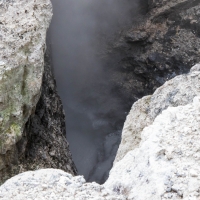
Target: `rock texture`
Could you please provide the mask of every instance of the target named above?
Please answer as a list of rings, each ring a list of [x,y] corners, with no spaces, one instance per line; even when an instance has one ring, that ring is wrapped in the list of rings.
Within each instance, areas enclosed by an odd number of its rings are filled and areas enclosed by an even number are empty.
[[[61,101],[56,91],[54,78],[51,73],[50,60],[46,53],[44,65],[44,55],[46,48],[46,32],[52,16],[52,8],[50,0],[18,1],[0,1],[0,82],[0,183],[14,175],[27,170],[49,167],[62,169],[76,175],[76,169],[71,158],[71,154],[69,150],[69,146],[65,137],[65,118]]]
[[[193,103],[184,106],[170,107],[166,110],[154,120],[153,124],[147,127],[142,131],[141,136],[142,139],[139,147],[132,151],[129,151],[123,159],[117,163],[115,165],[111,171],[109,178],[105,185],[112,190],[117,186],[119,189],[119,193],[126,192],[126,196],[129,199],[135,199],[139,200],[148,199],[175,199],[173,200],[182,199],[199,199],[200,195],[199,190],[200,186],[199,181],[200,175],[199,160],[200,156],[199,151],[200,123],[200,96],[194,98]]]
[[[96,183],[86,183],[82,176],[73,177],[73,176],[60,170],[52,169],[48,169],[44,170],[40,170],[33,172],[27,172],[18,175],[9,180],[1,187],[0,192],[0,199],[13,199],[18,200],[30,198],[29,199],[52,199],[84,200],[105,200],[103,199],[112,200],[126,200],[123,196],[119,195],[117,196],[112,194],[111,191],[107,190],[102,186]],[[10,195],[8,192],[9,189]]]
[[[121,34],[119,38],[115,38],[114,41],[105,54],[107,64],[106,68],[110,74],[111,81],[114,86],[114,92],[129,108],[130,110],[131,104],[145,95],[151,94],[159,87],[168,80],[180,74],[188,72],[193,65],[200,62],[200,56],[199,52],[200,46],[200,11],[200,2],[197,0],[172,0],[168,1],[162,0],[148,0],[148,11],[146,15],[143,15],[136,20],[131,29],[121,31]]]
[[[47,50],[45,57],[45,62],[43,80],[42,85],[41,96],[37,104],[35,112],[29,119],[27,123],[21,141],[17,145],[20,155],[20,163],[23,168],[23,171],[31,170],[41,168],[58,168],[68,172],[76,176],[77,171],[72,159],[71,153],[69,149],[69,145],[66,139],[65,116],[61,100],[57,93],[56,88],[56,83],[53,77],[51,68],[49,55]]]
[[[127,200],[144,200],[153,199],[157,200],[166,199],[183,199],[187,200],[192,199],[199,199],[200,195],[199,189],[200,187],[200,171],[199,164],[200,156],[199,152],[200,148],[200,94],[195,90],[199,90],[200,76],[200,65],[195,65],[189,74],[176,77],[158,89],[151,97],[147,96],[141,100],[149,105],[149,113],[155,118],[151,124],[146,126],[141,133],[141,141],[138,147],[133,150],[130,149],[126,155],[113,166],[108,179],[104,185],[99,185],[95,183],[85,183],[85,180],[80,176],[74,177],[69,174],[59,170],[51,169],[41,170],[33,172],[26,172],[13,177],[0,187],[0,199],[68,199],[72,200],[95,199],[116,200],[114,199]],[[138,125],[144,118],[144,109],[137,101],[133,107],[138,105],[142,109],[141,116],[138,115]],[[173,90],[178,88],[179,94],[175,95]],[[167,103],[163,105],[164,101],[169,102],[169,98],[174,104]],[[130,133],[135,134],[133,130],[129,129]],[[161,109],[156,109],[162,104]],[[180,82],[182,86],[176,86]],[[152,100],[152,104],[147,103]],[[186,88],[190,88],[189,92]],[[132,108],[131,112],[135,112]]]
[[[1,1],[0,4],[0,61],[0,170],[10,163],[14,162],[16,155],[16,143],[21,139],[25,123],[26,123],[31,113],[33,113],[40,96],[40,92],[44,67],[44,58],[46,31],[50,22],[52,14],[51,10],[52,8],[49,0],[35,1],[14,1]]]
[[[152,96],[148,96],[137,102],[133,106],[125,124],[122,141],[115,163],[107,182],[103,185],[85,183],[84,179],[80,177],[73,177],[67,173],[56,170],[45,170],[25,173],[17,176],[6,182],[0,189],[0,199],[37,199],[61,199],[65,198],[74,199],[199,199],[199,194],[199,123],[199,91],[200,68],[197,64],[188,75],[179,76],[163,85]],[[23,1],[18,2],[14,0],[0,2],[0,82],[0,157],[1,181],[10,176],[25,170],[43,167],[57,167],[75,174],[76,170],[70,157],[70,153],[65,153],[69,147],[63,135],[64,131],[63,121],[56,120],[59,114],[63,119],[63,114],[59,99],[55,94],[54,84],[48,74],[44,75],[44,83],[43,93],[34,116],[34,112],[40,95],[44,62],[43,58],[45,49],[45,35],[51,16],[51,4],[48,0]],[[109,50],[108,54],[112,59],[106,64],[110,66],[108,72],[111,76],[111,81],[115,87],[113,91],[123,98],[128,105],[145,94],[149,94],[166,81],[183,72],[188,72],[190,67],[195,63],[199,62],[200,37],[199,26],[200,9],[199,0],[187,0],[167,1],[148,0],[149,12],[147,16],[143,18],[140,25],[128,31],[122,32],[120,37]],[[55,148],[61,145],[63,150]],[[168,108],[173,105],[177,108]],[[69,165],[64,164],[69,161]],[[11,169],[7,171],[9,165]]]
[[[199,72],[200,68],[200,64],[197,64],[192,68],[190,73],[185,75],[178,76],[171,80],[166,82],[164,85],[157,89],[153,95],[144,97],[133,104],[132,108],[125,122],[122,133],[122,139],[116,156],[115,161],[116,162],[120,160],[125,156],[127,152],[136,148],[139,144],[141,140],[141,133],[144,128],[149,125],[153,123],[154,119],[165,109],[170,106],[174,107],[180,105],[185,105],[192,102],[193,98],[198,95],[200,95],[200,76]]]

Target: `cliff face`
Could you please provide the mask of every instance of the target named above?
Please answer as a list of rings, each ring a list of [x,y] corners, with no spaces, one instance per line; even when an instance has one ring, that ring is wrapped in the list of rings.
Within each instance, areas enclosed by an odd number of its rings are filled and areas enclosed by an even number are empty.
[[[25,127],[22,138],[17,144],[19,156],[19,163],[21,166],[21,171],[34,170],[40,168],[54,168],[61,169],[74,175],[76,175],[77,171],[72,159],[71,153],[69,149],[69,145],[66,139],[65,116],[61,100],[58,94],[57,95],[56,84],[52,72],[49,55],[47,50],[45,57],[44,71],[41,92],[41,96],[36,106],[35,113],[31,115]]]
[[[168,1],[162,0],[149,0],[148,3],[149,7],[149,11],[146,17],[137,28],[134,28],[123,34],[115,46],[117,48],[112,52],[122,52],[119,56],[120,62],[117,66],[119,70],[114,74],[116,74],[113,80],[118,87],[118,91],[127,99],[127,102],[133,101],[144,94],[151,94],[156,88],[177,75],[188,72],[189,68],[200,61],[200,23],[199,19],[200,15],[200,3],[196,0],[189,1],[189,0]],[[129,149],[133,149],[138,146],[140,139],[137,135],[148,123],[150,125],[159,112],[163,110],[167,105],[176,106],[176,102],[178,98],[183,99],[182,96],[187,95],[189,100],[191,94],[191,100],[198,90],[195,85],[183,91],[180,88],[182,87],[181,83],[177,83],[177,88],[172,91],[174,95],[170,96],[170,94],[163,94],[162,99],[163,97],[162,103],[155,106],[155,101],[151,107],[149,97],[145,97],[136,103],[132,108],[133,112],[128,117],[123,129],[122,140],[115,159],[115,162],[121,159],[126,153],[127,144]],[[129,136],[129,129],[134,130],[134,135]],[[122,77],[127,77],[124,81],[119,79]],[[157,110],[153,115],[151,109]],[[182,93],[179,97],[178,91],[182,91]],[[161,98],[161,94],[158,94],[157,98]],[[181,100],[183,106],[185,100]],[[137,120],[142,122],[138,124]],[[130,124],[126,122],[130,120]]]
[[[191,67],[200,61],[200,56],[199,52],[200,46],[200,25],[199,21],[200,13],[199,14],[200,5],[198,0],[178,0],[174,1],[154,0],[149,0],[148,5],[149,9],[147,15],[138,20],[137,24],[133,24],[133,28],[127,31],[124,30],[119,38],[115,40],[114,44],[108,48],[109,51],[107,65],[106,69],[111,71],[110,75],[111,81],[115,87],[114,91],[125,100],[127,106],[131,106],[133,102],[134,102],[145,95],[154,93],[152,92],[168,80],[180,74],[188,72]]]
[[[40,96],[40,90],[42,82],[42,76],[44,68],[44,58],[46,31],[49,25],[52,14],[51,13],[51,5],[49,1],[46,0],[42,1],[32,1],[28,2],[24,1],[3,1],[0,5],[0,27],[1,25],[0,33],[1,37],[0,44],[1,53],[0,57],[1,65],[0,72],[1,76],[0,95],[1,102],[0,109],[1,120],[0,129],[0,139],[1,143],[0,158],[0,169],[2,169],[11,163],[16,161],[15,158],[17,157],[16,150],[16,143],[21,139],[24,127],[31,113],[33,113]]]
[[[0,90],[0,182],[15,174],[25,170],[34,169],[42,167],[56,167],[64,169],[72,173],[77,170],[63,164],[67,159],[72,166],[71,156],[68,150],[68,145],[65,139],[64,116],[60,100],[56,93],[54,81],[51,75],[50,68],[47,61],[45,67],[45,73],[43,78],[44,66],[44,55],[46,47],[46,32],[52,16],[52,7],[49,0],[31,1],[17,1],[13,0],[0,2]],[[58,152],[54,149],[60,145],[64,148]],[[43,82],[41,99],[41,86]],[[39,165],[38,160],[43,161]]]
[[[181,75],[167,82],[161,87],[155,91],[154,95],[145,97],[134,104],[125,125],[129,124],[131,127],[134,120],[130,121],[130,116],[134,116],[138,107],[139,111],[142,104],[150,108],[137,113],[137,124],[141,125],[146,118],[152,120],[150,125],[147,123],[141,131],[135,132],[136,126],[125,130],[133,137],[142,137],[139,146],[133,150],[128,148],[126,155],[115,164],[111,171],[108,179],[104,185],[99,185],[95,183],[86,183],[82,176],[73,176],[60,170],[53,169],[41,170],[23,173],[12,178],[0,187],[0,199],[24,199],[28,198],[33,199],[37,198],[50,199],[48,198],[57,199],[102,199],[113,200],[117,199],[122,200],[135,200],[153,199],[157,200],[164,199],[198,199],[200,195],[199,191],[200,185],[199,181],[200,173],[199,163],[200,159],[199,149],[200,125],[199,121],[200,117],[200,64],[193,67],[188,75]],[[127,143],[132,142],[127,139]],[[146,117],[143,117],[146,112]]]

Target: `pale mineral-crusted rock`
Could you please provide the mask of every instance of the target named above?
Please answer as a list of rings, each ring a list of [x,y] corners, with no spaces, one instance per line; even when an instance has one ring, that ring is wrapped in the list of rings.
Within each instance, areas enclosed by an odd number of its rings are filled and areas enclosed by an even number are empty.
[[[4,200],[11,199],[19,200],[24,199],[60,199],[79,200],[88,199],[109,200],[114,199],[125,200],[147,200],[151,199],[156,200],[169,199],[178,200],[176,199],[197,200],[200,196],[200,166],[200,95],[194,92],[199,88],[200,76],[200,65],[195,65],[191,70],[190,74],[177,77],[167,83],[160,88],[151,96],[144,97],[141,101],[146,102],[147,105],[141,106],[140,101],[136,102],[134,106],[140,106],[141,114],[137,113],[138,119],[145,121],[147,117],[144,113],[149,104],[149,111],[151,117],[155,116],[150,125],[147,124],[141,133],[140,144],[133,150],[129,150],[124,157],[115,164],[111,171],[108,179],[104,185],[99,185],[95,183],[86,183],[82,176],[73,176],[60,170],[50,169],[26,172],[18,175],[10,179],[0,187],[0,199]],[[162,109],[158,111],[156,105],[163,104],[164,100],[168,103],[169,99],[166,93],[171,94],[171,101],[176,103],[169,105],[167,103],[163,105]],[[185,96],[187,100],[174,101]],[[179,93],[173,93],[174,89],[180,89]],[[158,92],[161,96],[158,99]],[[134,131],[133,126],[130,132]],[[189,86],[191,90],[186,90]],[[179,81],[182,86],[178,85]],[[154,98],[154,101],[149,101]],[[196,86],[192,85],[194,82]]]
[[[122,139],[115,159],[115,163],[120,160],[125,156],[128,151],[135,149],[139,145],[141,138],[141,132],[146,126],[150,125],[159,114],[168,107],[171,106],[185,105],[192,102],[193,98],[198,95],[200,95],[200,64],[197,64],[192,68],[190,73],[185,75],[180,75],[169,81],[168,81],[162,86],[156,90],[152,96],[147,96],[141,99],[134,104],[133,105],[131,110],[125,122],[124,127],[122,133]]]
[[[126,200],[122,195],[118,195],[112,194],[112,191],[106,189],[102,186],[96,183],[85,183],[85,179],[81,176],[74,177],[70,174],[64,172],[60,170],[52,169],[46,169],[44,170],[32,171],[23,173],[16,176],[7,181],[0,189],[0,199],[20,200],[25,199],[35,200],[38,199],[50,199],[52,200],[57,199],[62,200],[60,199],[66,200],[64,199],[71,200]]]
[[[135,199],[139,200],[150,199],[158,200],[163,199],[199,199],[200,195],[199,191],[200,185],[199,179],[200,177],[200,153],[199,155],[200,145],[200,96],[198,96],[193,99],[193,103],[183,106],[173,107],[169,107],[165,110],[154,120],[153,124],[144,129],[141,134],[141,142],[138,148],[127,153],[123,159],[116,163],[110,173],[109,179],[104,186],[105,186],[112,190],[118,186],[119,191],[126,191],[126,197],[129,199]]]
[[[10,1],[0,1],[0,170],[11,163],[16,161],[17,153],[15,145],[21,139],[25,124],[27,121],[31,113],[33,113],[40,96],[41,85],[44,67],[44,57],[45,47],[46,31],[50,22],[52,14],[52,7],[49,0],[29,0],[31,1],[22,0],[18,1],[16,0]]]
[[[52,14],[52,8],[50,0],[39,0],[21,1],[13,0],[11,1],[0,1],[0,95],[0,184],[9,178],[19,173],[29,170],[33,170],[41,168],[58,168],[68,172],[74,175],[77,171],[72,159],[69,149],[69,145],[66,139],[65,116],[60,98],[56,90],[56,84],[51,69],[49,53],[50,48],[46,52],[44,61],[44,55],[46,48],[46,31],[50,22]]]

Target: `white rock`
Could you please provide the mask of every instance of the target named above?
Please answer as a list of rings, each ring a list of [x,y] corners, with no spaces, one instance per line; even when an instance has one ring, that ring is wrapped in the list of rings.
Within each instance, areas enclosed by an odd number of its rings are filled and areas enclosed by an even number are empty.
[[[193,155],[200,150],[200,124],[197,119],[200,115],[200,111],[196,109],[197,103],[199,101],[194,101],[195,103],[190,104],[173,108],[173,112],[183,116],[181,120],[176,119],[171,121],[172,108],[169,108],[160,115],[154,120],[153,124],[144,129],[141,135],[142,140],[139,147],[134,150],[128,152],[124,158],[121,161],[117,162],[111,171],[109,178],[104,185],[112,190],[116,187],[116,182],[120,184],[120,187],[125,188],[128,194],[126,199],[163,199],[166,193],[172,199],[179,199],[181,194],[183,199],[196,198],[196,195],[200,195],[198,189],[200,187],[200,183],[197,177],[200,175],[200,156],[197,161]],[[189,175],[191,176],[177,176],[177,171],[190,168]],[[185,136],[180,138],[182,131],[187,126]],[[170,152],[171,156],[170,160],[166,159],[166,152]],[[192,127],[199,131],[198,134],[193,134]],[[131,172],[127,176],[127,169]],[[181,189],[177,185],[182,185]],[[167,123],[169,119],[171,122]],[[163,150],[161,151],[160,146]],[[199,102],[198,106],[200,106]]]
[[[0,66],[4,66],[5,64],[6,63],[0,60]]]
[[[194,100],[196,102],[200,98],[194,99],[194,97],[200,95],[200,81],[199,76],[195,76],[200,74],[200,64],[196,64],[195,66],[191,68],[190,73],[186,75],[182,75],[178,76],[167,82],[162,86],[155,91],[153,95],[144,97],[135,103],[133,105],[129,114],[126,119],[122,133],[122,140],[115,159],[115,163],[120,160],[125,156],[127,152],[134,149],[138,147],[141,140],[141,133],[144,128],[149,125],[152,124],[156,116],[158,116],[161,112],[169,107],[175,107],[179,105],[186,105]],[[177,114],[172,113],[170,121],[173,121]],[[197,106],[199,105],[197,102]]]
[[[20,140],[26,121],[27,123],[28,118],[33,111],[39,98],[42,79],[44,60],[44,56],[46,35],[46,31],[49,25],[52,15],[52,8],[50,0],[13,0],[11,1],[0,1],[0,35],[1,37],[0,44],[0,116],[2,119],[0,125],[0,139],[1,143],[0,154],[4,154],[14,146],[16,142]]]

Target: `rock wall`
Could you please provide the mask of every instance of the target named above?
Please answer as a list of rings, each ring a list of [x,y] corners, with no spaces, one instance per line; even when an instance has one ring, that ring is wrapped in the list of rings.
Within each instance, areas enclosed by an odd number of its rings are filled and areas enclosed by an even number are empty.
[[[141,142],[138,148],[128,152],[123,159],[116,163],[110,173],[110,176],[105,185],[112,190],[117,186],[119,189],[119,193],[126,192],[126,196],[130,199],[198,199],[200,195],[199,192],[199,177],[200,173],[199,162],[199,149],[200,125],[199,121],[200,111],[200,100],[199,96],[193,99],[193,103],[183,106],[173,107],[169,107],[158,116],[151,125],[144,128],[141,134]]]
[[[166,199],[199,199],[200,195],[199,189],[200,185],[199,181],[200,173],[199,163],[200,157],[199,151],[200,149],[199,139],[200,135],[200,89],[200,64],[194,66],[189,74],[185,75],[181,75],[167,82],[161,87],[151,96],[145,97],[134,104],[132,108],[141,106],[140,102],[146,103],[149,107],[148,115],[152,120],[151,125],[147,124],[145,128],[139,133],[135,133],[133,128],[128,130],[134,139],[135,134],[141,136],[141,141],[138,147],[133,150],[129,149],[124,157],[115,164],[111,171],[108,179],[104,185],[99,185],[95,183],[86,183],[82,176],[73,176],[60,170],[52,169],[41,170],[33,172],[26,172],[13,177],[0,187],[0,199],[33,199],[63,199],[78,200],[84,199],[113,200],[117,199],[124,200],[144,200],[153,199],[157,200]],[[138,117],[137,124],[139,125],[145,119],[143,108],[141,114],[137,113]],[[129,116],[136,111],[132,109]],[[126,124],[130,123],[130,118],[128,118]]]
[[[0,139],[1,143],[0,154],[0,169],[2,169],[11,162],[12,163],[16,156],[16,143],[21,139],[24,127],[29,117],[34,111],[36,104],[39,100],[42,81],[42,77],[44,68],[44,58],[46,31],[50,22],[52,14],[52,8],[50,3],[48,0],[36,1],[19,1],[1,1],[0,6],[0,52],[1,50],[0,59],[0,81],[1,79],[0,88],[0,114],[1,118],[0,131]]]
[[[73,175],[77,174],[76,168],[72,160],[72,157],[66,137],[65,116],[61,100],[57,92],[56,87],[56,83],[52,74],[51,65],[49,55],[49,51],[47,51],[45,55],[45,60],[43,80],[42,85],[41,96],[37,104],[35,112],[29,119],[26,125],[24,130],[23,137],[20,142],[17,143],[18,151],[19,149],[20,158],[19,160],[23,171],[32,170],[40,168],[54,168],[61,169]]]
[[[140,18],[134,23],[132,28],[128,30],[122,30],[120,36],[114,39],[114,42],[109,46],[107,51],[104,56],[106,57],[105,62],[107,62],[106,69],[110,74],[110,78],[111,82],[114,86],[113,90],[117,96],[123,100],[130,109],[131,104],[145,95],[152,94],[154,91],[168,80],[180,74],[188,72],[193,65],[200,62],[200,56],[199,52],[200,46],[200,24],[199,20],[200,14],[200,4],[198,0],[172,0],[168,1],[162,0],[148,0],[148,13]]]
[[[52,15],[52,8],[50,0],[35,0],[30,1],[22,0],[21,1],[13,0],[11,1],[0,1],[0,94],[0,182],[16,174],[25,170],[35,169],[47,167],[51,167],[60,168],[74,174],[76,170],[71,159],[71,155],[68,148],[68,144],[65,138],[65,129],[63,108],[60,100],[56,92],[54,80],[52,76],[48,58],[46,56],[45,72],[43,77],[44,67],[44,55],[46,48],[46,31],[49,26]],[[41,94],[41,88],[42,84],[42,95]]]

